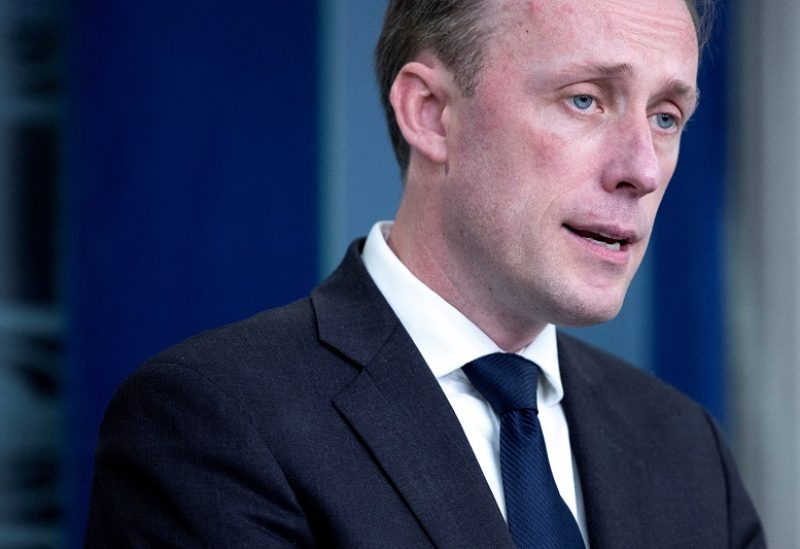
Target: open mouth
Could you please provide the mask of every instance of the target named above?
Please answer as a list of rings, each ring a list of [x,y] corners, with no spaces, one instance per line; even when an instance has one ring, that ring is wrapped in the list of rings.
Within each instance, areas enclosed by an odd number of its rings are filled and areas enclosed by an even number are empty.
[[[619,251],[626,247],[629,243],[629,239],[625,238],[618,238],[603,232],[595,232],[581,229],[577,229],[568,225],[564,226],[571,232],[583,238],[612,251]]]

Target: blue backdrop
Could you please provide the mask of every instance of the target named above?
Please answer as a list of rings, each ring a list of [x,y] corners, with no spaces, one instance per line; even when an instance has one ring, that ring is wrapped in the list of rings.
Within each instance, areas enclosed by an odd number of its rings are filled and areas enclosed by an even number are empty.
[[[698,80],[701,97],[700,107],[683,135],[678,167],[659,211],[650,252],[653,256],[653,273],[654,309],[652,313],[654,336],[653,362],[656,374],[706,406],[719,421],[726,422],[725,313],[724,309],[725,277],[724,219],[726,171],[727,95],[726,91],[727,35],[728,17],[724,2],[720,0],[714,34],[704,53]]]
[[[68,444],[67,508],[70,545],[79,546],[86,515],[93,449],[101,416],[114,387],[148,355],[197,331],[239,318],[306,293],[317,279],[316,164],[316,9],[312,0],[290,2],[146,1],[76,2],[70,15],[69,118],[66,138],[64,216],[67,322]]]

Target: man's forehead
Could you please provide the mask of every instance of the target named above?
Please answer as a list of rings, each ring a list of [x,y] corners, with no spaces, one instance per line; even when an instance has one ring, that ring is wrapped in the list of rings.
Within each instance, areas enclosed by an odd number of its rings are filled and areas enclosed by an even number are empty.
[[[694,88],[694,76],[681,69],[696,67],[699,55],[697,40],[691,15],[683,0],[594,0],[591,11],[585,8],[585,2],[577,0],[505,0],[494,38],[494,51],[502,56],[521,54],[534,63],[538,60],[559,60],[558,65],[585,64],[582,71],[596,73],[602,76],[617,76],[637,69],[644,70],[654,64],[672,66],[675,71],[681,72],[687,88]],[[647,67],[639,67],[634,59],[640,63],[644,60]]]
[[[688,39],[697,40],[694,20],[686,0],[593,0],[590,4],[584,0],[502,0],[486,11],[485,17],[495,17],[505,31],[530,25],[535,25],[537,31],[547,34],[558,35],[569,30],[570,23],[580,22],[586,31],[588,28],[610,32],[624,32],[634,35],[646,35],[651,31],[661,34],[680,33]]]

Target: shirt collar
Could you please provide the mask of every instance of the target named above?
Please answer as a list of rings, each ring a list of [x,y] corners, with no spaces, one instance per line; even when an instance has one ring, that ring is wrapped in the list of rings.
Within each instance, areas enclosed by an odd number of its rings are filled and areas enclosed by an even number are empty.
[[[389,247],[386,240],[392,227],[392,222],[385,221],[374,224],[368,236],[362,254],[362,259],[369,274],[407,331],[435,376],[439,378],[452,374],[463,375],[460,369],[463,365],[475,359],[501,350],[481,329],[411,273]],[[542,332],[518,354],[536,363],[544,374],[540,381],[540,405],[552,406],[558,403],[563,397],[558,358],[555,326],[548,324]]]

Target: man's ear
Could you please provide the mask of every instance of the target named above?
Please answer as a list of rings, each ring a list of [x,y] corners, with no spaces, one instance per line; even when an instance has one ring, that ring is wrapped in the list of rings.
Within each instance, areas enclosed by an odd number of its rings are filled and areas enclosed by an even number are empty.
[[[447,163],[447,149],[446,130],[443,119],[444,113],[450,99],[448,86],[450,82],[449,74],[437,59],[430,63],[414,61],[403,66],[397,75],[390,91],[390,99],[398,126],[408,144],[432,162],[442,164]]]

